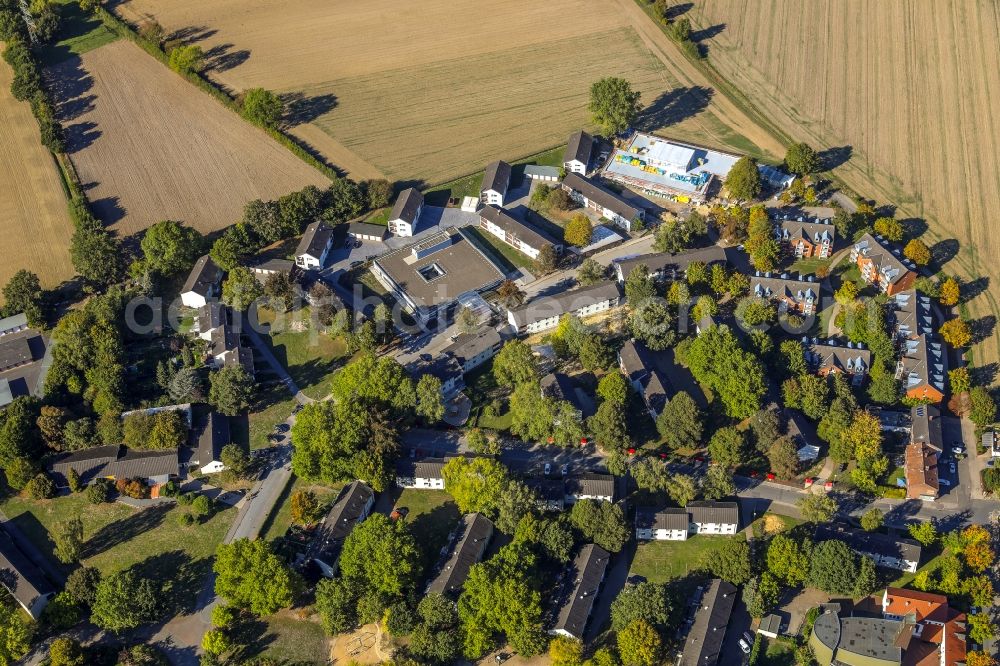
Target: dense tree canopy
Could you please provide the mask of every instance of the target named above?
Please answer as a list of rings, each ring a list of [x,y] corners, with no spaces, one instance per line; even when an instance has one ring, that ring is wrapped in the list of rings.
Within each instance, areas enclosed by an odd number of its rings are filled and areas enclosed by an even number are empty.
[[[91,620],[98,626],[109,631],[120,632],[135,628],[144,623],[156,620],[160,609],[159,597],[160,592],[151,580],[141,577],[131,568],[103,578],[97,585],[91,609]]]
[[[785,166],[791,173],[800,176],[804,176],[814,172],[819,168],[819,160],[815,151],[809,144],[803,143],[794,143],[787,149],[785,160]]]
[[[235,416],[248,410],[252,401],[255,387],[254,377],[243,367],[238,365],[225,367],[210,374],[210,383],[209,400],[220,413],[230,416]]]
[[[641,94],[637,91],[633,91],[630,84],[627,80],[616,77],[605,77],[592,84],[590,91],[589,111],[595,124],[600,125],[607,134],[612,136],[622,133],[632,125],[639,111]]]
[[[734,334],[727,327],[711,326],[691,341],[685,355],[684,362],[698,381],[707,385],[715,391],[725,407],[727,414],[736,418],[747,418],[758,410],[765,391],[763,367],[756,357],[742,349]]]
[[[584,499],[576,502],[570,513],[570,520],[574,528],[578,530],[585,541],[592,542],[612,553],[619,552],[629,538],[630,531],[620,506],[611,502],[596,500]]]
[[[222,544],[218,547],[213,568],[216,574],[215,591],[233,605],[243,608],[259,616],[269,615],[291,605],[300,587],[300,582],[297,576],[271,549],[266,541],[239,539],[228,544]]]
[[[344,542],[339,561],[339,566],[342,576],[360,581],[367,590],[388,595],[400,596],[415,583],[420,573],[421,552],[406,522],[401,520],[393,521],[383,514],[375,513],[355,527]]]
[[[815,587],[830,594],[852,594],[858,574],[858,558],[844,542],[836,539],[832,539],[818,544],[813,550],[808,581],[810,586]]]
[[[145,264],[148,269],[167,276],[171,276],[190,269],[203,250],[203,240],[199,231],[172,220],[164,220],[150,227],[143,236],[141,243]]]
[[[723,185],[735,199],[750,200],[755,199],[761,192],[761,180],[756,161],[747,155],[739,159],[730,170]]]

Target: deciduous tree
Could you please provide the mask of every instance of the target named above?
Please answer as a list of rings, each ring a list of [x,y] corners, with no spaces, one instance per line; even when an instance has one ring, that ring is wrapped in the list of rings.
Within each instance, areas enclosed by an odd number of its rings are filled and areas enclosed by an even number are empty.
[[[648,622],[639,618],[619,631],[617,635],[617,644],[623,663],[632,666],[654,666],[659,663],[662,644],[660,636]]]
[[[356,579],[370,592],[393,596],[398,596],[415,583],[421,572],[421,553],[406,521],[393,521],[383,514],[375,513],[355,527],[344,541],[339,561],[340,574],[349,579]]]
[[[914,238],[909,241],[904,248],[904,256],[915,264],[921,266],[927,265],[931,259],[931,252],[925,243],[919,239]]]
[[[972,332],[967,322],[959,318],[955,318],[947,321],[940,327],[939,332],[943,340],[954,348],[960,348],[968,346],[972,340]]]
[[[592,542],[610,552],[618,553],[627,541],[630,533],[620,506],[611,502],[584,499],[576,502],[570,513],[571,524],[579,531],[585,541]]]
[[[756,161],[747,155],[739,159],[730,170],[725,180],[724,186],[731,196],[737,199],[748,200],[754,200],[761,192],[761,180]]]
[[[300,587],[299,579],[278,556],[273,553],[267,541],[239,539],[228,544],[222,544],[218,547],[213,568],[216,574],[215,591],[233,605],[244,608],[258,616],[270,615],[282,608],[290,607]]]
[[[788,147],[784,163],[787,169],[793,174],[800,176],[804,176],[814,172],[819,168],[819,160],[815,151],[809,144],[803,143],[795,143]]]
[[[666,403],[656,422],[658,431],[663,438],[667,446],[675,450],[683,446],[690,446],[700,444],[703,430],[702,417],[696,403],[686,391],[679,391]]]
[[[564,230],[564,240],[570,244],[579,247],[584,247],[590,244],[593,231],[593,224],[587,215],[583,213],[578,213],[571,218],[566,224]]]
[[[633,91],[630,84],[627,80],[616,77],[605,77],[595,82],[590,89],[590,97],[589,108],[593,122],[602,128],[607,135],[612,136],[622,133],[632,125],[639,111],[641,94],[637,91]]]
[[[246,412],[249,408],[252,401],[255,387],[254,377],[241,366],[227,366],[210,374],[210,383],[209,400],[217,411],[225,415],[234,416]]]
[[[280,124],[286,107],[278,95],[266,89],[257,87],[246,90],[242,95],[241,113],[245,118],[258,125],[270,128],[277,128]]]
[[[165,220],[155,224],[146,231],[140,244],[147,268],[166,276],[174,275],[191,268],[203,250],[203,238],[197,230],[172,220]]]

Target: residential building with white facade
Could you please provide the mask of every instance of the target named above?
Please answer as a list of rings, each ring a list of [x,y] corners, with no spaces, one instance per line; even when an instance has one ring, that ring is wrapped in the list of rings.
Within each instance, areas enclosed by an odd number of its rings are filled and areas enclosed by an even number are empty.
[[[570,194],[571,198],[587,208],[596,212],[602,217],[629,232],[635,229],[645,218],[645,210],[635,206],[621,196],[593,180],[576,173],[568,173],[562,183],[562,188]]]
[[[556,254],[562,253],[563,245],[540,229],[519,220],[506,211],[494,205],[488,205],[480,210],[480,228],[532,259],[537,260],[544,246],[551,246]]]
[[[564,155],[563,166],[567,173],[575,173],[586,176],[593,148],[594,142],[593,136],[584,131],[580,130],[570,135]]]
[[[481,204],[488,205],[503,206],[511,182],[511,166],[503,161],[494,161],[486,167],[480,196]]]
[[[521,306],[508,311],[508,322],[520,334],[530,334],[558,326],[559,319],[563,314],[572,313],[582,318],[601,313],[618,306],[621,301],[621,293],[619,285],[614,280],[600,283],[552,296],[537,298]]]
[[[181,290],[181,302],[185,307],[194,308],[199,308],[205,305],[210,300],[219,296],[221,284],[224,273],[214,262],[208,254],[199,258],[195,263],[186,281]]]
[[[410,187],[400,193],[390,213],[387,225],[389,232],[396,236],[403,237],[413,237],[424,203],[424,196],[419,190]]]
[[[295,262],[298,267],[304,270],[317,270],[322,269],[325,263],[333,241],[333,230],[323,222],[317,221],[308,226],[300,241],[295,254]]]
[[[410,459],[402,459],[398,461],[396,468],[396,484],[402,488],[437,490],[442,490],[446,487],[442,472],[447,461],[442,458],[425,458],[420,460]]]

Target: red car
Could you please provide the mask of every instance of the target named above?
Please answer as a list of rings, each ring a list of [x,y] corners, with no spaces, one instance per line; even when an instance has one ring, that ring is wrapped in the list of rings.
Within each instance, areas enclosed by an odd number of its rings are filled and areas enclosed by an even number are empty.
[[[635,455],[636,451],[637,450],[633,447],[629,447],[631,448],[628,448],[627,452],[630,456]]]

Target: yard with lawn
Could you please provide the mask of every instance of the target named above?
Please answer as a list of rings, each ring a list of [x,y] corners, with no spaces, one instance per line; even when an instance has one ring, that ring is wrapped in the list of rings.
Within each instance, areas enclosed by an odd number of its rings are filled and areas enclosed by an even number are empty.
[[[530,268],[534,262],[526,255],[520,252],[489,233],[485,233],[477,227],[470,226],[465,229],[477,243],[482,250],[489,254],[509,273],[518,268]]]
[[[821,269],[829,269],[832,260],[829,258],[824,259],[815,257],[801,258],[795,261],[790,268],[790,272],[799,273],[803,275],[815,275]]]
[[[745,539],[745,535],[741,533],[734,536],[693,536],[684,541],[654,541],[639,543],[629,571],[630,576],[640,576],[651,582],[665,582],[684,577],[697,570],[704,569],[705,563],[731,539]]]
[[[511,412],[502,410],[507,408],[505,397],[508,391],[497,385],[492,370],[492,359],[469,373],[465,378],[467,388],[466,393],[473,402],[472,419],[472,425],[493,430],[509,430],[512,420]],[[501,413],[497,413],[495,402],[502,407]]]
[[[53,564],[68,572],[73,568],[59,564],[54,554],[54,544],[50,534],[58,524],[79,516],[84,526],[84,564],[95,567],[105,574],[125,569],[135,565],[145,574],[175,586],[173,598],[183,603],[193,603],[199,588],[210,569],[213,556],[236,514],[236,510],[225,505],[218,505],[216,513],[204,523],[181,527],[178,515],[191,511],[187,508],[167,503],[140,510],[118,503],[93,505],[81,493],[46,500],[33,500],[16,496],[5,498],[0,505],[0,509]]]
[[[403,489],[394,503],[394,509],[407,509],[406,519],[425,556],[425,576],[429,573],[438,559],[441,550],[447,543],[449,535],[458,523],[460,513],[452,498],[447,492],[440,490],[427,490]]]
[[[792,640],[787,638],[769,639],[761,636],[762,644],[760,650],[760,655],[757,661],[758,666],[795,666],[796,662],[795,655],[795,646]]]
[[[285,385],[279,382],[274,382],[267,385],[260,385],[255,395],[255,401],[248,416],[249,430],[247,437],[251,449],[257,449],[266,447],[270,445],[268,438],[277,424],[285,422],[297,404],[296,400],[290,394]],[[235,433],[233,437],[238,438],[240,433]]]
[[[313,318],[307,306],[293,312],[279,315],[265,309],[258,310],[260,322],[270,326],[269,336],[265,338],[278,361],[287,370],[303,393],[314,399],[323,399],[329,392],[329,380],[348,355],[347,344],[343,338],[333,338],[320,329],[318,322]]]
[[[329,509],[329,505],[334,502],[344,484],[339,484],[331,486],[309,482],[297,477],[293,477],[292,481],[286,488],[264,526],[260,537],[266,541],[273,541],[284,536],[292,523],[290,498],[293,493],[299,490],[312,492],[316,497],[322,510],[323,516]]]
[[[300,619],[283,612],[269,617],[263,621],[265,625],[263,633],[257,641],[257,649],[253,651],[259,658],[272,660],[281,664],[314,664],[327,663],[328,639],[319,623],[308,619]]]

